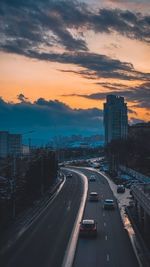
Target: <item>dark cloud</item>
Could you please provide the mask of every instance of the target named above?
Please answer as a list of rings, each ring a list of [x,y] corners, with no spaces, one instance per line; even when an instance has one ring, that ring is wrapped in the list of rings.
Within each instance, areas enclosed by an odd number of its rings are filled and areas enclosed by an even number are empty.
[[[129,124],[134,124],[141,123],[145,123],[145,121],[143,120],[138,119],[133,117],[131,117],[129,121]]]
[[[71,51],[78,50],[88,50],[88,49],[84,40],[78,38],[74,38],[68,29],[73,27],[74,23],[70,21],[75,19],[76,23],[83,20],[80,18],[81,13],[78,9],[78,5],[74,2],[56,1],[29,1],[31,0],[23,1],[5,1],[1,0],[1,28],[4,35],[3,41],[7,46],[7,41],[12,45],[19,43],[23,43],[24,49],[35,48],[40,49],[42,45],[45,49],[54,46],[58,45],[64,46],[67,50]]]
[[[20,93],[19,98],[22,101],[19,103],[13,103],[5,102],[1,97],[0,100],[1,130],[5,130],[9,129],[11,131],[17,131],[21,133],[33,130],[35,131],[34,137],[41,138],[45,137],[47,139],[55,135],[61,134],[64,135],[76,134],[79,133],[84,135],[88,134],[101,134],[103,131],[103,114],[102,110],[96,108],[88,109],[72,109],[65,104],[56,100],[54,101],[50,100],[48,101],[42,98],[40,98],[33,103],[24,101],[26,97]]]
[[[1,27],[5,35],[6,42],[11,38],[27,40],[31,42],[32,46],[41,44],[42,43],[46,45],[53,44],[54,41],[50,32],[57,36],[57,42],[60,43],[69,50],[87,50],[87,46],[84,40],[79,38],[79,34],[76,39],[70,31],[75,29],[79,31],[91,29],[96,32],[105,33],[117,32],[118,33],[132,39],[136,39],[145,42],[150,42],[150,32],[149,28],[150,24],[150,16],[145,16],[140,13],[134,13],[130,11],[124,11],[117,9],[101,9],[93,10],[87,5],[77,1],[61,1],[47,0],[43,1],[41,0],[35,1],[31,0],[21,1],[1,0],[0,12],[1,18]]]
[[[137,113],[131,109],[129,107],[128,109],[128,113],[137,115]]]
[[[133,107],[144,108],[150,110],[150,83],[147,82],[133,88],[129,87],[128,88],[127,90],[121,90],[119,91],[115,90],[107,92],[100,92],[88,95],[82,94],[75,94],[71,96],[77,96],[94,100],[103,100],[105,99],[107,95],[111,94],[114,95],[126,97],[125,98],[127,102],[132,102],[133,106]]]
[[[28,98],[23,95],[24,94],[19,94],[17,97],[18,101],[19,100],[23,103],[27,102]]]
[[[72,72],[76,74],[80,74],[86,78],[92,79],[103,78],[110,78],[126,80],[141,80],[145,81],[150,80],[150,73],[143,73],[135,70],[132,64],[127,62],[122,62],[118,60],[109,58],[108,56],[96,54],[94,53],[85,52],[67,53],[60,54],[54,53],[48,54],[50,53],[39,53],[35,51],[28,50],[27,52],[22,51],[22,55],[23,54],[28,57],[41,60],[48,61],[57,62],[65,64],[72,64],[83,68],[83,70],[79,71],[65,70],[61,70],[59,71],[68,72]],[[14,47],[7,44],[7,46],[3,47],[4,52],[5,51],[10,52],[14,51]],[[21,54],[20,49],[18,46],[18,54]],[[16,48],[15,51],[16,53]]]
[[[129,80],[150,80],[150,74],[146,74],[136,71],[131,63],[127,62],[122,62],[103,55],[96,54],[88,52],[88,47],[85,41],[82,33],[87,30],[91,30],[102,33],[110,33],[115,32],[133,39],[137,39],[149,43],[150,41],[150,16],[145,16],[140,13],[136,13],[126,10],[127,11],[116,9],[99,9],[95,10],[89,9],[89,6],[78,1],[48,0],[43,1],[39,0],[35,1],[31,0],[13,0],[1,0],[0,11],[0,17],[1,21],[0,26],[1,33],[0,46],[0,50],[6,52],[19,54],[31,58],[68,64],[73,64],[81,68],[78,70],[67,70],[88,79],[107,78]],[[59,48],[64,48],[66,52],[61,54],[52,52],[54,48]]]
[[[135,39],[146,42],[150,43],[150,33],[149,28],[150,24],[149,20],[150,16],[145,16],[140,13],[134,13],[128,10],[124,11],[117,9],[100,9],[98,14],[92,16],[92,23],[93,29],[97,32],[103,32],[110,33],[114,31],[118,32],[120,34],[132,39]]]
[[[16,42],[13,44],[8,42],[6,45],[1,45],[1,49],[6,52],[21,54],[30,58],[38,59],[40,60],[56,62],[66,64],[73,64],[84,69],[79,71],[67,70],[59,70],[65,72],[72,72],[83,76],[90,79],[105,78],[110,78],[126,80],[150,80],[150,73],[143,73],[135,70],[132,64],[128,62],[122,62],[118,60],[109,58],[108,56],[96,54],[97,53],[83,52],[76,52],[59,54],[57,53],[40,53],[31,49],[25,50]]]
[[[141,0],[143,1],[139,0],[109,0],[109,2],[110,2],[114,3],[112,2],[117,3],[121,3],[125,4],[125,5],[130,3],[142,5],[146,4],[150,4],[149,1],[150,0]]]
[[[102,82],[98,82],[94,84],[96,84],[99,85],[104,88],[111,90],[123,90],[128,89],[130,88],[126,85],[118,83],[114,83]]]

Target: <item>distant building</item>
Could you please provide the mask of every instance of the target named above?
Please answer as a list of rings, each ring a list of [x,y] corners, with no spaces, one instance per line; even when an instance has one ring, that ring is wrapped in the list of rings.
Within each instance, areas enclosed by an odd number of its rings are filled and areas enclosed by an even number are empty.
[[[22,145],[22,154],[25,155],[29,155],[30,151],[30,149],[28,145]]]
[[[8,131],[1,131],[0,134],[0,157],[3,157],[4,158],[8,156],[9,148],[8,142],[9,138],[8,137],[9,135]]]
[[[140,123],[134,124],[130,126],[129,127],[129,136],[131,137],[135,137],[139,135],[148,134],[150,135],[150,122],[146,122],[148,123]]]
[[[13,154],[17,155],[22,153],[22,135],[20,134],[9,134],[9,132],[7,131],[0,131],[0,157],[2,157],[4,158],[8,156]]]
[[[107,101],[108,102],[104,103],[104,118],[105,138],[105,144],[107,144],[111,142],[112,140],[121,139],[126,139],[128,134],[128,126],[127,109],[127,105],[128,104],[124,103],[124,98],[113,95],[108,95],[107,97]]]
[[[9,145],[9,153],[10,155],[15,154],[21,154],[22,152],[22,135],[20,134],[9,134],[9,143],[8,141]]]

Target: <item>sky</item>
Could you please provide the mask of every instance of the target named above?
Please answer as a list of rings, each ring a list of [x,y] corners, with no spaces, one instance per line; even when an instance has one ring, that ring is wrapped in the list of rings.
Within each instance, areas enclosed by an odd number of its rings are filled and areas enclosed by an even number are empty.
[[[64,135],[79,134],[87,135],[103,133],[103,104],[108,94],[113,94],[124,97],[128,107],[128,118],[130,124],[150,120],[150,0],[84,0],[80,1],[66,0],[0,0],[0,7],[0,92],[0,107],[1,123],[0,130],[6,130],[23,133],[34,130],[32,137],[48,140],[52,136],[60,134]]]

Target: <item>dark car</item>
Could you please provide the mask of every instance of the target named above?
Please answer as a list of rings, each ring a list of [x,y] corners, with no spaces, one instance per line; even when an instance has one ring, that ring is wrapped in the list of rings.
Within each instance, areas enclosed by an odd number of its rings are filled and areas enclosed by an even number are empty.
[[[91,182],[95,182],[96,181],[96,177],[93,175],[92,174],[89,178],[90,183]]]
[[[68,172],[70,173],[67,173],[66,177],[68,178],[72,178],[72,173]]]
[[[125,189],[124,185],[118,185],[117,188],[117,193],[124,193],[125,191]]]
[[[91,219],[86,219],[88,220],[82,220],[82,222],[80,224],[80,236],[96,237],[97,235],[97,224],[95,220]]]
[[[89,201],[98,201],[99,200],[99,196],[97,192],[91,192],[89,195]]]
[[[106,199],[104,202],[104,209],[114,209],[115,207],[114,200],[110,199]]]

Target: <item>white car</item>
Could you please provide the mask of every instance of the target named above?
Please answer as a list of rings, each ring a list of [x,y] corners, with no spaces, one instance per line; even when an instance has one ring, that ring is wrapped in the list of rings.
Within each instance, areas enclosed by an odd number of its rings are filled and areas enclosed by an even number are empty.
[[[98,193],[96,192],[91,192],[89,195],[89,201],[98,201],[99,199]]]
[[[114,200],[110,199],[106,199],[104,202],[104,209],[114,209],[115,207],[115,205]]]

